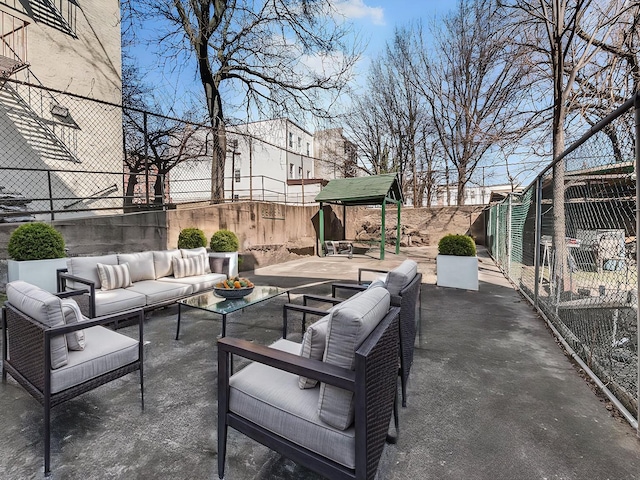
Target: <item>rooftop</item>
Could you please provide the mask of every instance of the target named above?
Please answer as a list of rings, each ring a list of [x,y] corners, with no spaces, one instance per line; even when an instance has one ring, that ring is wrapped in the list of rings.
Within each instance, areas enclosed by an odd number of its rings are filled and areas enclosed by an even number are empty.
[[[256,283],[291,287],[293,303],[303,293],[330,294],[332,280],[356,280],[358,267],[392,268],[407,256],[418,261],[423,277],[420,331],[408,391],[408,407],[400,409],[400,434],[398,444],[385,447],[378,473],[378,479],[530,479],[553,478],[574,479],[637,478],[640,461],[640,444],[634,429],[611,412],[559,348],[544,322],[512,287],[487,256],[480,252],[480,290],[476,292],[435,287],[435,249],[431,247],[403,249],[400,256],[389,254],[383,262],[367,257],[311,257],[258,269],[249,276]],[[174,340],[177,314],[176,306],[154,312],[145,322],[145,410],[141,412],[137,373],[117,380],[52,409],[52,479],[122,478],[127,479],[217,479],[217,432],[216,336],[220,333],[220,322],[199,310],[184,310],[180,340]],[[43,478],[42,407],[10,378],[0,388],[0,479]],[[230,429],[226,479],[319,479],[316,475]],[[280,297],[228,317],[228,335],[268,344],[281,336],[282,305],[287,297]]]

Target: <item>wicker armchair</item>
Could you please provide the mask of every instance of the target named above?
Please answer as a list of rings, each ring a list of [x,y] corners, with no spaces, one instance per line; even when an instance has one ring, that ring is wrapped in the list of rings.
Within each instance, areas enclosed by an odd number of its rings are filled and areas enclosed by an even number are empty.
[[[70,322],[60,299],[84,294],[85,291],[64,292],[54,295],[25,282],[17,281],[7,284],[7,301],[2,309],[2,341],[3,349],[2,378],[5,383],[8,373],[34,397],[44,408],[44,473],[50,475],[50,411],[52,407],[134,371],[140,371],[141,404],[144,409],[143,364],[143,313],[141,309],[116,315],[88,319],[78,312],[81,321]],[[140,337],[136,340],[101,326],[114,323],[123,318],[137,317]],[[77,338],[78,332],[82,332],[82,349],[68,350],[67,343],[70,334]]]
[[[365,272],[385,275],[384,280],[379,279],[372,282],[383,282],[391,294],[391,305],[401,307],[399,332],[400,336],[400,361],[399,374],[401,378],[402,396],[402,406],[407,407],[407,383],[413,361],[414,347],[416,333],[420,329],[421,315],[421,293],[422,274],[417,272],[417,264],[411,260],[405,260],[401,265],[392,271],[378,269],[360,268],[358,272],[358,283],[332,283],[332,297],[326,297],[314,295],[303,295],[303,305],[308,305],[308,301],[327,302],[335,305],[345,300],[337,296],[338,290],[343,290],[360,292],[367,289],[371,283],[363,278]],[[303,312],[303,332],[307,315]]]
[[[390,307],[387,292],[384,312],[353,353],[354,368],[345,368],[329,362],[300,356],[300,344],[283,339],[268,347],[229,337],[218,339],[218,477],[224,478],[228,426],[233,428],[300,464],[332,479],[374,479],[385,443],[397,390],[398,326],[399,307]],[[350,417],[340,425],[323,416],[322,409],[335,408],[336,395],[352,395]],[[231,368],[234,354],[254,361],[231,377]],[[320,381],[322,386],[299,388],[299,376]],[[322,397],[330,388],[334,389],[329,397]],[[326,356],[332,342],[328,336]]]

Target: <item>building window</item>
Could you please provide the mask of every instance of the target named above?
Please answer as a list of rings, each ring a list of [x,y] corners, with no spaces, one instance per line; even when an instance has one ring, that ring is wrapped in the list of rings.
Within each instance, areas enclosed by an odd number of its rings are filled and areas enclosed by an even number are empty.
[[[301,149],[302,144],[302,140],[301,137],[298,137],[297,140],[298,149]]]
[[[293,133],[291,132],[289,132],[289,147],[292,148],[293,148]]]
[[[306,178],[309,178],[307,179],[311,178],[310,170],[307,170]]]
[[[309,156],[310,156],[310,143],[307,143],[306,146],[306,155]]]
[[[239,196],[238,194],[234,194],[233,199],[235,200],[239,200]]]
[[[237,183],[241,181],[241,170],[238,168],[236,168],[234,172],[234,174],[235,182]]]
[[[302,167],[298,167],[298,178],[303,178],[303,171]]]
[[[294,172],[294,165],[295,164],[291,163],[289,165],[289,178],[293,178]]]

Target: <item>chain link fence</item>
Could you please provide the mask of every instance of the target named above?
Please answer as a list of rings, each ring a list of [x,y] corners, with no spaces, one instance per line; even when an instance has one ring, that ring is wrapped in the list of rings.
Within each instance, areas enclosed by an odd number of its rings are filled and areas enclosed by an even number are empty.
[[[212,138],[210,126],[195,122],[172,118],[49,89],[40,84],[27,70],[21,71],[22,79],[3,79],[0,88],[0,222],[12,222],[58,219],[73,216],[107,213],[112,214],[155,208],[167,208],[190,202],[210,202],[212,198]],[[280,147],[230,127],[227,131],[226,175],[224,181],[224,201],[254,200],[287,203],[313,203],[319,187],[313,185],[291,186],[289,179],[306,179],[311,175],[315,159]]]
[[[502,202],[489,208],[487,223],[487,246],[494,259],[505,273],[546,318],[552,327],[607,392],[632,424],[638,424],[638,280],[636,232],[637,206],[635,165],[640,157],[639,145],[640,94],[637,94],[572,145],[521,194],[512,194]]]

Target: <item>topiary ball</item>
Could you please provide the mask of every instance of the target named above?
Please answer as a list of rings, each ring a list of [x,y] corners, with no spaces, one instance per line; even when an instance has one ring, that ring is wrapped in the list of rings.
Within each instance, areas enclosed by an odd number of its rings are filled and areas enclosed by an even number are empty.
[[[204,233],[201,229],[195,228],[187,228],[182,230],[179,234],[178,241],[178,248],[183,249],[188,249],[202,247],[206,247],[207,243],[206,237]]]
[[[448,234],[441,239],[438,244],[438,252],[442,255],[465,256],[476,256],[476,246],[473,238],[467,235],[452,234]]]
[[[239,242],[238,238],[234,233],[229,230],[222,229],[213,234],[210,243],[210,249],[215,252],[234,252],[238,251],[239,246]]]
[[[8,253],[11,258],[18,261],[50,259],[61,258],[65,257],[65,243],[61,234],[51,226],[40,222],[23,224],[15,230],[11,235],[8,244]]]

